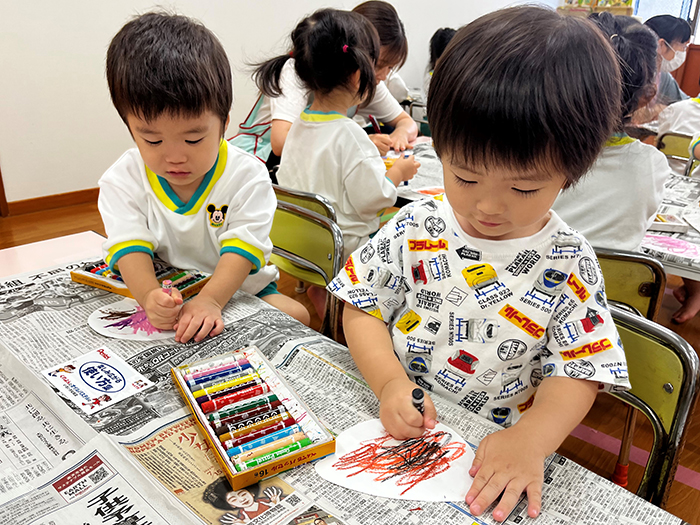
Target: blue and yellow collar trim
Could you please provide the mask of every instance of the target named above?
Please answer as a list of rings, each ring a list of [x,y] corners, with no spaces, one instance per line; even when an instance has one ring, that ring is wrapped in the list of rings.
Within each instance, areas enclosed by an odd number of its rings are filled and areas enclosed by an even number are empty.
[[[208,171],[194,194],[187,203],[183,203],[179,197],[174,192],[166,179],[157,175],[147,166],[145,168],[149,183],[159,201],[169,209],[174,212],[183,215],[196,215],[206,200],[213,187],[223,174],[227,163],[228,144],[222,137],[220,144],[217,159],[212,168]]]
[[[309,122],[326,122],[340,119],[349,118],[339,113],[334,111],[328,112],[312,111],[307,107],[300,115],[301,120]]]

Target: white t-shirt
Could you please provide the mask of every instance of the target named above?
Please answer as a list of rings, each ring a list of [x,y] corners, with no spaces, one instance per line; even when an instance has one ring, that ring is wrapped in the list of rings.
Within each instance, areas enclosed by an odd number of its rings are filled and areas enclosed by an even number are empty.
[[[257,159],[222,140],[216,163],[205,176],[200,186],[188,203],[182,203],[167,182],[147,168],[137,148],[130,149],[113,165],[108,169],[99,181],[100,191],[98,205],[108,238],[103,247],[105,258],[111,269],[118,271],[118,261],[124,255],[135,252],[154,254],[175,267],[213,273],[221,255],[228,252],[237,253],[252,262],[254,269],[240,288],[255,295],[278,276],[275,266],[265,266],[273,247],[269,235],[276,206],[276,198],[266,169]]]
[[[261,94],[253,108],[244,121],[239,126],[238,134],[230,139],[231,143],[256,156],[265,162],[271,153],[270,134],[272,120],[282,120],[292,123],[296,121],[303,110],[310,102],[310,95],[296,74],[294,67],[294,59],[289,59],[282,68],[280,79],[280,85],[282,93],[279,97],[271,98]],[[351,108],[349,116],[359,115],[364,118],[371,114],[383,122],[390,122],[400,116],[403,110],[397,101],[393,97],[384,83],[380,82],[376,88],[375,95],[369,105],[363,108]]]
[[[329,292],[388,323],[395,352],[409,377],[425,390],[442,395],[466,409],[508,427],[533,404],[535,392],[544,377],[559,376],[602,382],[605,389],[623,390],[630,388],[624,352],[606,303],[603,280],[595,254],[584,238],[565,224],[553,211],[545,228],[530,237],[501,241],[470,237],[461,229],[445,196],[414,202],[401,210],[366,245],[352,254],[341,273],[328,285]]]
[[[689,98],[670,105],[659,114],[658,121],[658,135],[659,139],[663,134],[670,132],[686,134],[691,136],[700,131],[700,98]],[[683,176],[687,162],[673,159],[669,159],[669,163],[674,173]]]
[[[664,184],[671,172],[665,155],[652,146],[624,136],[617,145],[606,146],[588,173],[574,187],[561,191],[552,208],[566,223],[583,234],[594,247],[638,251],[647,229],[651,224],[664,195]]]
[[[338,224],[343,233],[344,246],[347,254],[352,251],[379,227],[379,214],[386,208],[394,205],[397,195],[396,187],[386,176],[386,167],[375,146],[364,131],[349,118],[336,112],[324,113],[305,109],[300,118],[290,128],[277,177],[281,186],[319,194],[329,199],[336,211]]]

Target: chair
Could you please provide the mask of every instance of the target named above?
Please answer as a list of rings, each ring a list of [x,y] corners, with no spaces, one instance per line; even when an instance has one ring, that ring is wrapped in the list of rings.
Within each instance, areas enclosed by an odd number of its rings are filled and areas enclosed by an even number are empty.
[[[666,283],[666,276],[662,264],[657,260],[641,253],[594,248],[603,274],[607,299],[613,304],[652,321],[656,320],[661,305]],[[626,488],[628,480],[627,474],[636,421],[637,412],[633,407],[628,407],[619,455],[612,481]]]
[[[329,200],[321,195],[283,187],[273,183],[273,188],[276,194],[277,200],[307,209],[329,219],[334,222],[337,222],[335,209]]]
[[[686,164],[685,170],[684,171],[684,175],[687,176],[691,176],[700,163],[700,159],[697,159],[695,156],[691,154]]]
[[[598,248],[594,248],[605,280],[605,292],[608,299],[619,306],[629,309],[650,320],[655,321],[660,309],[666,283],[666,275],[662,264],[656,259],[641,253]]]
[[[281,270],[298,279],[324,288],[339,272],[343,263],[343,238],[341,230],[333,220],[300,206],[279,200],[270,235],[273,245],[273,252],[269,260]],[[340,312],[340,300],[328,293],[321,331],[324,335],[330,335],[334,340],[338,339]]]
[[[686,162],[689,158],[689,146],[693,136],[679,133],[672,133],[668,132],[660,136],[657,141],[657,148],[666,155],[667,158],[673,159]]]
[[[697,397],[700,362],[694,349],[677,334],[655,323],[611,305],[610,310],[625,350],[629,376],[632,388],[626,392],[612,392],[613,396],[640,411],[648,418],[653,428],[654,440],[641,482],[636,493],[641,497],[659,506],[663,506],[667,501],[674,478],[680,454],[683,448],[686,431]]]

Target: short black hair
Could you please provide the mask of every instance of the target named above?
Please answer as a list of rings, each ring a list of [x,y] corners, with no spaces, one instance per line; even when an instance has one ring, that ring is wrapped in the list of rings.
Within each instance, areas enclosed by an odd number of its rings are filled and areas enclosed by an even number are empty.
[[[429,65],[429,69],[430,71],[434,70],[437,61],[443,53],[449,43],[456,33],[456,30],[452,28],[439,28],[432,36],[429,43],[430,60]]]
[[[371,100],[374,96],[376,85],[376,78],[374,70],[379,54],[379,39],[376,31],[370,22],[362,16],[352,12],[326,8],[317,11],[300,22],[292,32],[292,51],[258,64],[254,72],[253,77],[259,90],[268,97],[276,97],[282,94],[280,80],[282,69],[287,60],[293,57],[295,70],[302,83],[311,91],[326,94],[339,87],[349,86],[351,77],[356,71],[360,70],[360,80],[358,95],[365,100]]]
[[[630,121],[633,113],[639,108],[647,104],[654,96],[656,92],[656,83],[657,37],[651,29],[630,17],[622,16],[615,16],[607,12],[602,12],[590,17],[609,40],[618,57],[621,76],[621,120],[616,130],[621,131]]]
[[[547,172],[554,169],[567,177],[567,185],[573,184],[585,173],[594,161],[619,120],[620,76],[616,57],[608,41],[591,21],[574,17],[564,17],[548,9],[524,6],[499,10],[483,16],[459,30],[438,62],[430,84],[427,108],[436,154],[458,165],[473,169],[497,167],[529,171],[538,168]]]
[[[663,39],[670,44],[678,42],[685,43],[689,41],[692,33],[691,25],[685,20],[669,15],[657,15],[647,20],[644,24],[654,31],[659,38]]]
[[[352,11],[361,15],[368,19],[378,33],[381,47],[385,48],[385,56],[386,64],[378,64],[382,67],[390,64],[394,69],[400,69],[404,64],[407,58],[408,52],[408,42],[403,24],[399,17],[397,12],[393,6],[387,2],[379,0],[371,0],[357,5]]]
[[[122,120],[127,124],[127,117],[130,113],[149,122],[162,114],[198,116],[209,109],[225,123],[232,105],[233,90],[230,64],[222,45],[215,35],[199,22],[184,16],[162,12],[150,12],[136,17],[124,25],[111,41],[107,53],[106,72],[111,98]]]

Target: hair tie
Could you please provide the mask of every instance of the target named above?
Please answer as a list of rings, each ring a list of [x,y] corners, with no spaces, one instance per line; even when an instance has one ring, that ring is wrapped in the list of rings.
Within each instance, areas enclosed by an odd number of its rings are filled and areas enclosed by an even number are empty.
[[[343,53],[347,53],[348,51],[349,46],[346,44],[345,46],[344,44],[342,48],[343,52]]]
[[[618,34],[614,34],[610,36],[610,40],[611,40],[615,37],[619,37],[619,35]]]

